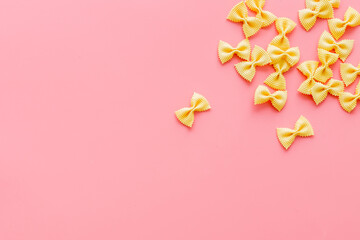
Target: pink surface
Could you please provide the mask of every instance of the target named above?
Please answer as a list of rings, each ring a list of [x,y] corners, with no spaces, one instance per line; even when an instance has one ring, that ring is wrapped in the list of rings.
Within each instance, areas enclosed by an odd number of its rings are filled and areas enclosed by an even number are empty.
[[[119,240],[236,240],[240,239],[255,240],[360,240],[360,209],[359,108],[350,115],[343,111],[335,98],[331,96],[317,108],[311,99],[296,92],[304,78],[295,68],[286,74],[289,96],[286,107],[279,113],[269,105],[253,106],[253,95],[256,88],[273,71],[271,67],[260,68],[252,84],[245,82],[234,70],[235,59],[222,67],[217,57],[217,44],[220,39],[234,44],[243,39],[241,25],[225,21],[227,13],[237,1],[174,0],[140,1],[98,0],[1,0],[0,8],[0,240]],[[299,25],[290,36],[291,45],[301,48],[301,61],[317,59],[316,44],[327,23],[321,19],[308,34]],[[276,127],[292,127],[301,114],[308,118],[315,130],[315,137],[297,140],[288,152],[276,140]],[[186,128],[177,121],[173,111],[188,105],[195,90],[209,99],[212,109],[208,112],[197,114],[193,129]],[[297,22],[297,10],[304,8],[304,1],[268,0],[265,8],[278,16],[289,17]],[[360,61],[360,28],[347,31],[344,37],[356,39],[354,51],[347,61],[356,64]],[[251,39],[251,43],[265,47],[277,33],[272,25]],[[342,0],[341,7],[334,15],[342,17],[349,4],[360,11],[360,2],[356,0]],[[339,79],[338,62],[335,66],[335,76]]]

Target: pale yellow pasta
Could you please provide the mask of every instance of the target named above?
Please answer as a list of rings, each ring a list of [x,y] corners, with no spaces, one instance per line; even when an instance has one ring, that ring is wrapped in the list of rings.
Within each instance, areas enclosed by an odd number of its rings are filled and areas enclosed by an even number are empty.
[[[319,40],[318,47],[318,48],[330,51],[334,50],[339,56],[340,59],[344,62],[350,54],[353,48],[354,44],[354,40],[344,40],[337,42],[329,32],[325,31],[324,31]]]
[[[285,149],[288,149],[292,144],[297,136],[304,137],[309,137],[314,135],[314,132],[312,127],[310,123],[305,117],[301,116],[300,116],[295,125],[294,129],[284,128],[277,128],[277,136],[280,142]]]
[[[318,67],[319,66],[319,62],[315,61],[306,61],[302,63],[296,68],[307,78],[303,83],[302,83],[298,89],[299,92],[306,95],[310,95],[312,87],[314,86],[316,82],[314,78],[316,70]]]
[[[320,83],[315,83],[313,87],[311,89],[311,94],[315,103],[317,105],[324,101],[328,95],[329,93],[334,96],[339,96],[339,94],[343,92],[345,87],[343,82],[338,80],[332,79],[326,84],[327,85]]]
[[[290,68],[290,66],[286,64],[276,64],[272,66],[275,70],[275,73],[270,74],[264,82],[267,85],[274,89],[279,90],[286,90],[286,81],[284,75],[283,77],[283,73],[287,72]]]
[[[299,19],[302,25],[306,31],[309,31],[315,24],[318,18],[326,19],[333,18],[334,16],[333,8],[330,2],[326,0],[320,0],[316,7],[312,9],[303,9],[299,11]]]
[[[316,8],[316,6],[322,1],[320,0],[306,0],[306,8],[312,9]],[[340,0],[326,0],[330,2],[333,8],[339,8],[340,4]]]
[[[351,112],[352,112],[357,105],[357,102],[360,98],[360,83],[359,83],[356,88],[356,90],[355,94],[354,94],[347,92],[343,92],[339,94],[339,100],[340,104],[344,110],[350,113]]]
[[[218,56],[220,60],[223,64],[227,62],[233,58],[234,54],[238,56],[240,58],[248,61],[250,59],[251,49],[250,43],[248,39],[245,39],[239,43],[235,48],[230,45],[229,43],[222,41],[219,42],[218,49]]]
[[[178,120],[183,124],[188,127],[192,127],[194,120],[194,112],[200,112],[208,110],[211,108],[209,103],[206,98],[201,95],[197,93],[194,93],[192,98],[191,99],[191,107],[189,107],[183,108],[175,112],[175,114]]]
[[[285,50],[273,45],[269,45],[267,50],[271,59],[273,65],[276,64],[286,64],[290,66],[291,67],[297,64],[300,58],[300,51],[298,47],[289,48]]]
[[[247,8],[244,2],[242,0],[241,2],[234,6],[231,10],[227,17],[228,20],[238,23],[242,23],[243,31],[247,39],[248,38],[252,36],[258,32],[261,28],[263,23],[262,20],[256,17],[249,17]]]
[[[298,47],[290,48],[284,50],[276,46],[270,44],[267,50],[271,59],[271,63],[273,66],[276,72],[272,74],[266,79],[264,83],[273,88],[277,90],[285,90],[286,88],[286,82],[283,73],[287,71],[293,66],[298,63],[298,62],[300,58],[300,52]]]
[[[271,93],[267,87],[262,85],[259,85],[255,92],[254,101],[255,105],[262,104],[270,101],[273,107],[279,111],[281,111],[285,105],[287,98],[287,91],[277,91],[273,93]]]
[[[268,64],[272,61],[271,60],[268,54],[265,50],[260,47],[255,45],[255,46],[251,54],[251,59],[252,60],[248,61],[241,62],[235,65],[235,67],[238,73],[246,80],[250,82],[251,82],[255,75],[257,66],[263,66]]]
[[[344,16],[344,20],[339,19],[337,18],[328,20],[328,25],[331,33],[337,41],[341,36],[343,36],[348,26],[349,27],[355,27],[360,25],[360,13],[351,7],[349,7],[346,12]]]
[[[266,27],[270,25],[275,21],[277,17],[272,13],[268,11],[264,11],[263,9],[265,4],[265,0],[246,0],[245,2],[248,8],[253,11],[256,12],[256,17],[262,21],[262,27]]]
[[[278,18],[276,21],[276,28],[279,34],[270,42],[270,45],[273,45],[278,47],[283,50],[290,48],[290,44],[288,39],[286,35],[292,32],[296,26],[296,23],[290,19],[286,18]]]
[[[342,80],[344,81],[346,86],[348,86],[353,83],[360,74],[360,64],[356,67],[349,63],[342,63],[340,66],[340,71]]]
[[[339,55],[335,53],[332,53],[328,51],[322,49],[318,49],[318,55],[319,59],[322,64],[315,72],[314,79],[323,83],[324,83],[328,80],[333,77],[333,72],[331,68],[329,67],[332,65],[336,62],[339,57]]]

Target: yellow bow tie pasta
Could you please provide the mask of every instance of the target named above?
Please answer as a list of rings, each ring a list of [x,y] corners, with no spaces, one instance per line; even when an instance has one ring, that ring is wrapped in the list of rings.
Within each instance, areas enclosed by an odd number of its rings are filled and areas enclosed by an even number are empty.
[[[271,60],[268,54],[265,50],[258,46],[255,46],[251,54],[251,59],[252,60],[248,61],[241,62],[235,65],[235,67],[238,73],[246,80],[250,82],[252,81],[255,75],[257,66],[263,66],[268,64],[272,61]]]
[[[314,9],[304,9],[299,11],[299,18],[302,25],[306,31],[309,31],[315,24],[317,20],[317,18],[328,19],[333,18],[334,15],[333,8],[330,2],[326,0],[321,0],[316,6]]]
[[[279,111],[281,111],[285,105],[287,98],[287,91],[277,91],[273,93],[272,94],[266,86],[259,85],[255,92],[254,101],[255,105],[266,103],[266,102],[270,101],[273,107]]]
[[[297,136],[304,137],[309,137],[314,135],[314,132],[312,127],[310,123],[305,117],[301,116],[297,121],[295,125],[294,129],[284,128],[277,128],[277,136],[280,142],[285,149],[288,149],[292,144]]]
[[[344,87],[345,87],[343,82],[338,80],[331,79],[326,85],[321,83],[315,83],[311,90],[311,94],[315,103],[317,105],[324,101],[328,95],[329,93],[334,96],[338,97],[340,93],[342,93],[344,91]]]
[[[299,92],[305,95],[311,95],[311,90],[313,86],[314,86],[316,82],[314,76],[315,78],[315,73],[318,67],[319,63],[320,62],[314,61],[305,61],[297,67],[298,70],[306,77],[307,77],[305,81],[302,83],[298,89]]]
[[[340,59],[344,62],[350,54],[353,48],[354,44],[354,40],[344,40],[337,42],[329,32],[325,31],[324,31],[319,40],[318,47],[318,48],[330,51],[334,50],[339,56]]]
[[[349,63],[342,63],[340,66],[340,71],[342,80],[344,81],[346,86],[348,86],[353,83],[360,74],[360,64],[356,67]]]
[[[244,24],[243,25],[243,31],[246,37],[247,38],[248,38],[252,36],[258,32],[261,28],[263,23],[260,18],[254,17],[249,17],[247,8],[244,2],[242,1],[233,7],[227,17],[227,19],[233,22],[240,23]]]
[[[339,19],[337,18],[328,20],[328,25],[331,33],[337,41],[341,36],[343,36],[345,32],[348,27],[355,27],[360,25],[360,13],[351,7],[349,7],[344,16],[344,20]]]
[[[256,17],[262,21],[262,27],[266,27],[270,25],[275,21],[277,17],[272,13],[268,11],[264,11],[263,9],[265,4],[265,0],[246,0],[245,2],[247,7],[251,10],[255,12],[256,12]]]
[[[194,112],[200,112],[209,110],[211,108],[209,103],[206,98],[201,95],[197,93],[194,93],[192,98],[191,99],[191,107],[186,107],[179,110],[175,112],[175,114],[179,121],[183,124],[188,127],[192,127],[194,120]]]
[[[247,60],[247,61],[250,59],[251,49],[250,43],[248,39],[245,39],[239,43],[235,48],[233,47],[229,44],[223,41],[220,41],[218,47],[218,55],[220,60],[223,64],[229,61],[233,58],[234,54],[238,56],[240,59]]]

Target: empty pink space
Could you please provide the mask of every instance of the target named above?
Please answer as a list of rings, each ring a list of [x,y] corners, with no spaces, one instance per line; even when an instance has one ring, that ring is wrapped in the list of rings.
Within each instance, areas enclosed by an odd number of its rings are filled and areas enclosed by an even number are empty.
[[[173,0],[139,1],[107,0],[0,0],[0,240],[7,240],[217,240],[221,239],[234,240],[360,240],[360,187],[359,128],[360,108],[349,114],[343,110],[335,97],[330,96],[318,107],[311,98],[301,94],[296,90],[305,78],[295,67],[284,75],[287,80],[288,100],[284,109],[279,113],[268,104],[254,106],[253,99],[255,90],[273,70],[270,66],[259,68],[252,83],[245,82],[235,71],[236,58],[223,66],[216,55],[219,39],[235,45],[244,38],[241,25],[226,20],[227,13],[238,1]],[[299,46],[301,53],[300,62],[317,59],[317,42],[323,31],[328,29],[326,20],[319,19],[311,31],[307,32],[299,25],[298,10],[305,8],[305,1],[267,0],[264,8],[280,17],[292,18],[299,26],[289,36],[291,47]],[[312,123],[316,136],[309,138],[298,138],[287,152],[276,138],[276,127],[292,127],[301,114]],[[212,110],[196,114],[193,128],[189,129],[177,121],[174,111],[189,105],[194,90],[209,99]],[[357,65],[360,61],[360,27],[348,30],[342,39],[355,39],[355,47],[347,62]],[[257,44],[264,49],[277,33],[273,24],[250,39],[252,47]],[[335,10],[335,17],[342,18],[349,5],[360,11],[360,2],[356,0],[342,0],[340,8]],[[339,79],[339,61],[333,67],[335,78]],[[354,92],[354,85],[346,90]]]

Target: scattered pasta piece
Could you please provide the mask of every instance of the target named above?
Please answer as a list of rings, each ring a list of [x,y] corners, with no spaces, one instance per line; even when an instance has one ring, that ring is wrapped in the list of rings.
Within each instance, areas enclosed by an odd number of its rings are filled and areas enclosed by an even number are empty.
[[[262,104],[267,102],[270,101],[273,107],[279,111],[281,111],[283,108],[286,102],[287,98],[287,91],[277,91],[273,93],[272,94],[266,86],[259,85],[255,92],[254,101],[255,105]]]
[[[305,117],[301,116],[300,117],[297,121],[294,129],[284,128],[277,128],[277,136],[280,142],[285,149],[288,149],[292,144],[297,136],[304,137],[309,137],[314,135],[314,132],[312,127],[310,123]]]
[[[343,82],[338,80],[331,79],[326,85],[325,85],[321,83],[315,83],[311,90],[311,94],[316,104],[317,105],[324,101],[329,93],[334,96],[339,96],[340,93],[344,91],[344,87],[345,87]]]
[[[330,33],[326,31],[324,31],[320,38],[318,45],[318,48],[323,49],[329,51],[333,50],[338,54],[340,59],[344,62],[350,54],[353,48],[354,44],[354,40],[344,40],[337,42],[336,41]]]
[[[303,75],[307,77],[307,79],[302,83],[298,89],[299,92],[306,95],[310,95],[312,87],[314,86],[316,82],[314,79],[315,74],[317,67],[318,69],[319,62],[315,61],[306,61],[299,65],[297,68]]]
[[[340,104],[345,111],[349,112],[349,113],[353,111],[357,104],[357,102],[360,98],[360,83],[359,83],[356,88],[356,90],[355,94],[350,93],[348,92],[344,92],[339,94],[339,100]]]
[[[290,19],[286,18],[278,18],[276,21],[276,28],[279,34],[270,42],[270,44],[278,47],[283,50],[288,50],[286,49],[290,48],[290,44],[288,39],[286,36],[286,34],[288,34],[292,32],[296,26],[296,23]]]
[[[271,60],[267,52],[256,44],[251,54],[251,59],[252,60],[248,61],[241,62],[235,65],[235,67],[238,73],[246,80],[250,82],[251,82],[255,75],[257,66],[263,66],[268,64],[272,61]]]
[[[298,47],[290,48],[286,50],[282,50],[282,49],[276,46],[270,44],[268,47],[268,52],[272,62],[271,63],[273,66],[276,72],[272,74],[266,79],[264,83],[273,88],[277,90],[286,90],[286,82],[283,73],[288,71],[291,67],[298,63],[298,62],[300,58],[300,52]]]
[[[223,64],[227,62],[233,58],[234,54],[235,54],[240,58],[248,61],[250,58],[251,51],[251,47],[250,43],[248,39],[245,39],[242,41],[234,48],[229,44],[223,41],[220,41],[218,47],[218,55],[221,62]]]
[[[283,73],[287,72],[290,68],[289,65],[283,64],[276,64],[272,66],[275,70],[275,73],[270,74],[264,82],[267,85],[274,89],[279,90],[286,90],[286,81],[284,75],[283,77]]]
[[[348,86],[353,83],[356,79],[359,74],[360,76],[360,63],[357,68],[351,64],[347,63],[342,63],[340,66],[340,72],[342,80],[344,81],[346,86]]]
[[[302,25],[306,31],[308,31],[315,25],[317,18],[327,19],[335,17],[334,16],[333,8],[331,4],[328,0],[320,0],[314,9],[305,9],[299,10],[299,19]]]
[[[333,72],[331,68],[330,69],[330,65],[333,65],[337,60],[339,56],[338,54],[327,51],[322,49],[318,49],[318,55],[319,59],[322,64],[315,72],[314,78],[318,81],[324,83],[329,79],[333,77]]]
[[[252,11],[256,12],[256,17],[262,21],[262,27],[266,27],[272,24],[277,18],[274,14],[268,11],[264,11],[263,8],[265,4],[265,0],[246,0],[245,2],[247,7]]]
[[[194,93],[192,98],[191,99],[191,107],[189,107],[183,108],[175,112],[176,116],[181,123],[188,127],[192,127],[194,120],[194,112],[200,112],[208,110],[211,108],[208,101],[207,102],[206,98],[201,95],[197,93]]]
[[[276,64],[284,64],[289,66],[292,67],[297,64],[300,58],[300,51],[298,47],[288,48],[290,49],[284,50],[283,50],[273,45],[269,45],[267,50],[271,59],[271,64],[275,65]]]
[[[355,27],[360,25],[360,13],[351,7],[349,7],[346,12],[344,16],[344,20],[339,19],[337,18],[328,20],[328,25],[331,33],[337,41],[341,36],[343,36],[345,32],[347,27]]]
[[[320,0],[306,0],[306,8],[312,9],[316,8],[316,6],[322,1]],[[340,0],[328,0],[331,4],[333,8],[339,8],[340,4]]]
[[[242,0],[241,2],[234,6],[231,10],[227,17],[227,19],[233,22],[240,23],[244,24],[243,25],[243,31],[247,39],[248,38],[252,36],[258,32],[261,28],[263,23],[259,18],[253,17],[249,17],[247,8],[244,2]]]

